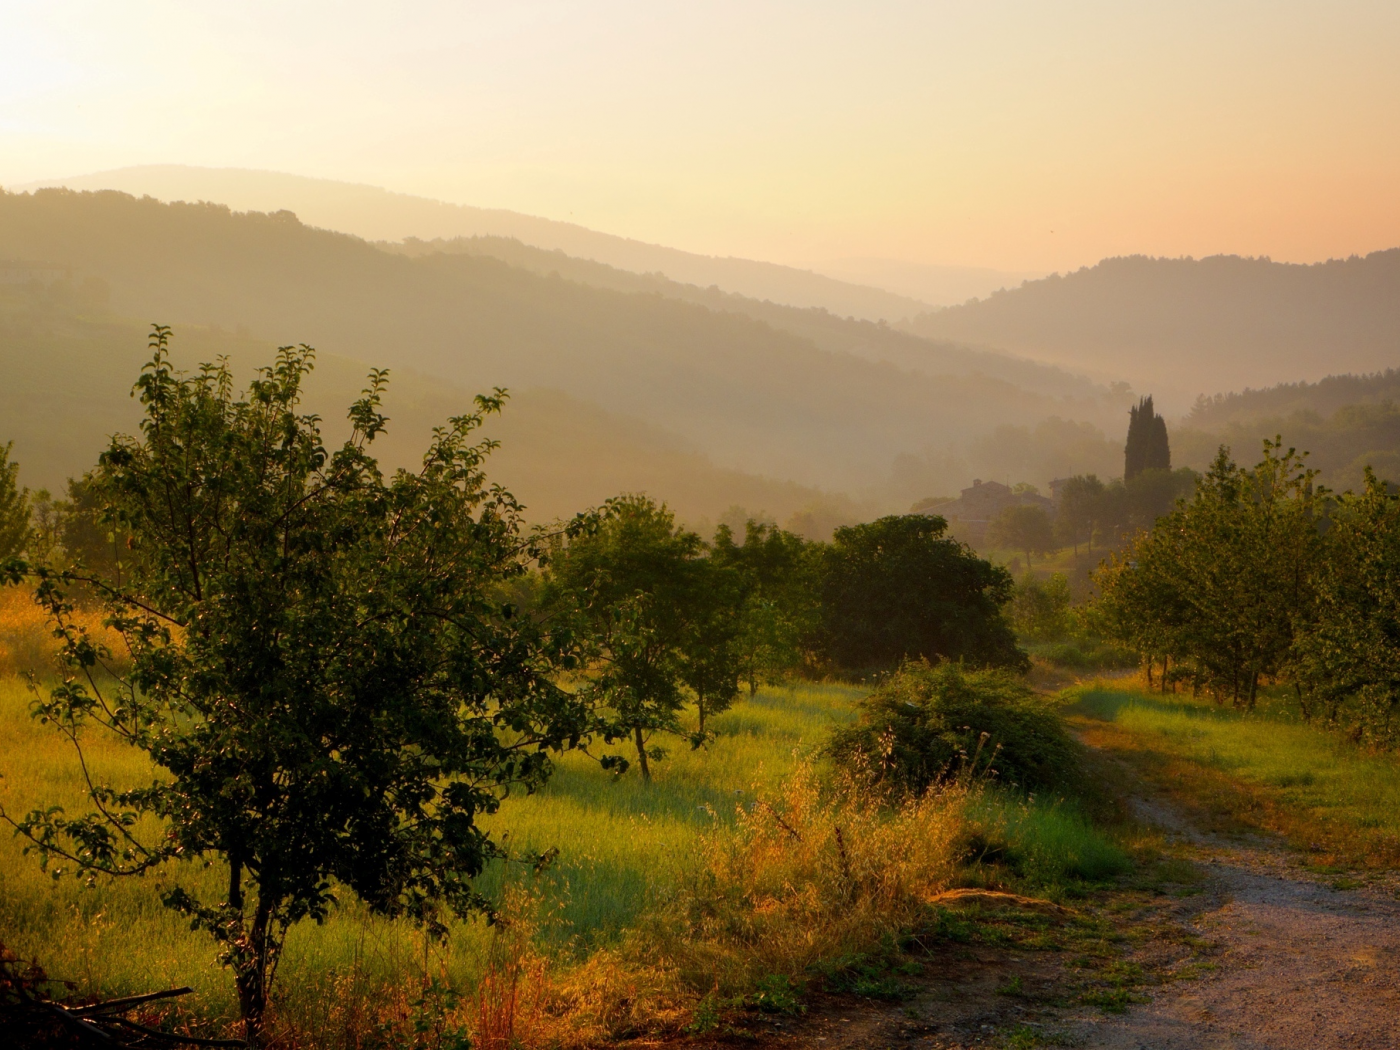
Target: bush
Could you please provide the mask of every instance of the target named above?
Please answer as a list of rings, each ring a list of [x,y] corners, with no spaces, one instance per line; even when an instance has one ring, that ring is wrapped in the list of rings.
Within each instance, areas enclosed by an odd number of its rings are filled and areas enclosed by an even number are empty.
[[[894,791],[920,796],[933,784],[958,776],[992,775],[1023,790],[1065,791],[1075,778],[1077,750],[1058,716],[1017,679],[998,671],[967,671],[952,663],[934,667],[925,662],[906,665],[863,703],[858,723],[836,730],[826,750],[847,771]]]

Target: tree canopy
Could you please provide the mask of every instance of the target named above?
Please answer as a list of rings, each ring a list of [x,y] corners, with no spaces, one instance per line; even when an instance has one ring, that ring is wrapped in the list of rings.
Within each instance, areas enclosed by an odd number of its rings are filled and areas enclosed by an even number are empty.
[[[905,660],[950,658],[978,665],[1026,666],[1027,660],[1000,610],[1010,597],[1014,583],[1007,571],[980,558],[966,546],[945,536],[946,522],[941,518],[923,515],[889,516],[870,523],[838,529],[831,544],[822,550],[820,643],[832,664],[849,672],[894,667]]]
[[[580,742],[591,729],[585,704],[553,683],[552,670],[569,656],[565,645],[511,607],[505,585],[526,573],[536,552],[510,493],[488,484],[483,465],[493,443],[472,438],[485,417],[503,405],[499,390],[437,431],[418,471],[385,478],[368,450],[388,422],[378,409],[386,374],[377,371],[349,413],[353,434],[340,448],[326,448],[317,418],[297,411],[302,384],[314,361],[310,348],[283,348],[240,398],[224,365],[181,374],[170,364],[167,329],[157,328],[137,390],[145,414],[138,437],[115,437],[86,484],[103,524],[130,537],[111,575],[80,563],[65,573],[12,561],[6,571],[14,581],[29,573],[63,637],[66,674],[36,710],[80,745],[91,723],[146,752],[159,772],[149,785],[121,790],[94,784],[91,813],[33,812],[16,823],[47,861],[69,861],[88,873],[137,873],[214,855],[228,864],[223,900],[200,899],[176,880],[164,900],[216,937],[232,970],[250,1039],[257,1040],[274,962],[290,925],[326,914],[343,887],[380,914],[408,916],[440,931],[444,910],[464,913],[490,906],[472,882],[502,847],[479,823],[511,789],[534,790],[551,774],[551,754]],[[128,673],[74,621],[65,591],[77,583],[96,595],[130,651]]]

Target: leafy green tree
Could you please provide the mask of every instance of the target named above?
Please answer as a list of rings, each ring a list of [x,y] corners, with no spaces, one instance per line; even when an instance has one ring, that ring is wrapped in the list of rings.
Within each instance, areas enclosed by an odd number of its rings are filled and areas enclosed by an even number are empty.
[[[710,557],[714,563],[734,567],[742,577],[741,626],[738,642],[740,653],[740,677],[748,684],[750,695],[755,693],[760,682],[775,683],[786,679],[801,669],[806,657],[805,641],[817,627],[819,614],[813,554],[817,546],[775,525],[749,520],[745,525],[743,544],[735,543],[732,531],[725,525],[717,530]]]
[[[720,561],[711,555],[688,566],[692,574],[684,613],[685,627],[681,644],[681,678],[695,696],[698,720],[697,744],[705,739],[708,718],[729,709],[738,694],[745,654],[743,638],[746,627],[746,585],[738,566]]]
[[[1091,550],[1096,525],[1100,516],[1104,484],[1095,474],[1074,476],[1065,480],[1059,488],[1057,514],[1054,526],[1055,538],[1060,544],[1074,546],[1076,554],[1079,543],[1085,543]]]
[[[1182,502],[1100,573],[1098,583],[1109,621],[1118,639],[1135,648],[1146,660],[1185,662],[1196,681],[1252,709],[1261,680],[1284,674],[1299,625],[1309,616],[1320,555],[1318,521],[1325,493],[1314,485],[1315,474],[1292,448],[1285,452],[1278,440],[1264,443],[1264,458],[1252,469],[1239,468],[1222,446],[1209,471],[1200,479],[1194,499]]]
[[[462,914],[490,907],[472,881],[502,849],[480,822],[512,788],[537,789],[551,773],[551,754],[584,740],[593,724],[583,702],[553,684],[553,671],[569,655],[563,643],[501,601],[504,586],[527,571],[537,553],[510,493],[487,484],[482,463],[494,444],[472,438],[485,415],[501,408],[500,391],[436,431],[419,470],[384,478],[368,449],[387,423],[379,408],[386,373],[374,372],[365,394],[348,411],[353,433],[339,449],[324,446],[316,417],[298,413],[299,397],[314,354],[286,347],[238,398],[226,366],[205,366],[193,376],[174,370],[168,356],[168,329],[155,329],[151,359],[136,385],[145,414],[138,437],[115,437],[86,484],[105,528],[128,536],[114,577],[8,563],[9,579],[30,575],[62,636],[67,674],[35,710],[80,747],[98,727],[147,754],[159,773],[147,785],[123,788],[90,782],[93,811],[73,817],[54,807],[11,821],[45,862],[64,861],[91,875],[168,871],[172,862],[224,861],[228,879],[221,901],[197,897],[176,875],[163,901],[212,934],[232,972],[249,1040],[260,1041],[268,988],[287,930],[301,919],[322,919],[345,891],[357,895],[376,914],[409,917],[442,934],[446,910]],[[120,674],[101,645],[72,620],[64,589],[75,582],[90,587],[129,649],[130,673]]]
[[[923,515],[888,516],[874,522],[836,529],[832,543],[819,550],[821,622],[816,635],[820,651],[832,665],[851,672],[897,667],[903,660],[948,658],[978,665],[1028,666],[1027,656],[1016,646],[1014,634],[1000,611],[1011,595],[1014,581],[1006,571],[976,556],[968,547],[945,536],[946,522],[942,518]]]
[[[1061,573],[1052,574],[1048,580],[1042,581],[1028,573],[1016,587],[1010,605],[1012,623],[1022,635],[1037,641],[1057,641],[1069,634],[1072,628],[1071,611],[1073,597],[1067,577]]]
[[[1032,553],[1045,554],[1055,549],[1055,542],[1053,524],[1047,512],[1040,506],[1021,504],[1003,508],[989,524],[986,539],[994,547],[1024,551],[1029,566]]]
[[[1295,639],[1294,655],[1304,716],[1320,716],[1329,724],[1352,729],[1356,735],[1388,747],[1400,740],[1400,497],[1367,467],[1364,492],[1340,496],[1323,540],[1326,554],[1325,567],[1316,574],[1316,599],[1311,620]]]
[[[1152,396],[1141,398],[1138,405],[1130,408],[1130,419],[1125,448],[1125,460],[1124,483],[1129,482],[1146,470],[1170,471],[1171,465],[1169,442],[1164,418],[1155,413]]]
[[[18,484],[18,464],[9,460],[13,443],[7,443],[0,451],[0,559],[12,558],[22,553],[27,546],[31,532],[29,491]]]
[[[686,703],[686,644],[694,638],[688,614],[703,572],[704,543],[697,534],[676,526],[672,512],[643,495],[615,497],[604,506],[598,528],[578,535],[551,557],[546,568],[544,605],[558,620],[575,623],[588,649],[596,673],[584,691],[611,712],[617,727],[632,737],[643,777],[650,780],[650,762],[664,757],[664,751],[650,742],[657,733],[683,734],[678,715]]]

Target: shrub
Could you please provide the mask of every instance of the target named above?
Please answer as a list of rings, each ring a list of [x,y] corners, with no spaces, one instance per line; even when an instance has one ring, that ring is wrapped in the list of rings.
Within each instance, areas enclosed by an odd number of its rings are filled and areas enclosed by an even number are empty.
[[[1072,783],[1077,763],[1076,748],[1058,716],[1017,679],[999,671],[969,671],[948,663],[936,667],[922,663],[908,664],[863,702],[859,722],[835,731],[827,750],[840,766],[890,790],[919,796],[934,784],[952,777],[990,773],[1024,790],[1065,790]]]

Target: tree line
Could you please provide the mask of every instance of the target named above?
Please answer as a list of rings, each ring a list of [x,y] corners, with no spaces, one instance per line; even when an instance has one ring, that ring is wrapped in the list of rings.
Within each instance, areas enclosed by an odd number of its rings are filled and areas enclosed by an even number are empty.
[[[52,623],[59,648],[57,679],[35,684],[35,716],[59,728],[77,747],[100,730],[147,754],[158,774],[147,785],[92,785],[88,812],[0,813],[48,865],[96,876],[142,875],[181,861],[222,861],[228,878],[217,900],[195,894],[172,873],[162,900],[212,936],[232,972],[249,1041],[261,1039],[269,985],[288,929],[300,920],[321,918],[347,892],[381,915],[407,917],[440,934],[449,913],[491,912],[473,882],[489,862],[513,859],[481,823],[510,792],[540,789],[561,752],[580,749],[619,774],[635,763],[646,777],[667,733],[701,747],[717,715],[746,688],[798,674],[862,674],[913,659],[954,659],[976,666],[1026,666],[1001,609],[1013,590],[1010,576],[946,535],[943,519],[909,514],[849,527],[818,544],[759,521],[705,540],[647,496],[624,496],[547,528],[529,528],[519,502],[485,473],[494,444],[477,431],[506,401],[500,389],[436,430],[418,470],[384,474],[371,450],[390,422],[380,409],[388,375],[378,370],[348,412],[352,435],[334,448],[299,402],[314,351],[288,346],[238,395],[226,363],[182,373],[170,363],[170,330],[156,326],[136,391],[144,413],[138,434],[116,437],[62,501],[24,491],[7,453],[0,463],[0,573],[8,584],[28,584]],[[97,607],[116,646],[89,634],[80,606]],[[697,709],[694,730],[681,717],[688,704]]]
[[[1183,685],[1252,710],[1264,685],[1282,685],[1292,693],[1303,718],[1348,730],[1357,738],[1393,747],[1400,728],[1400,493],[1368,469],[1362,492],[1333,493],[1318,484],[1305,456],[1275,440],[1265,442],[1262,459],[1252,467],[1240,467],[1223,446],[1194,492],[1109,561],[1097,576],[1100,615],[1106,631],[1139,653],[1163,690]]]

